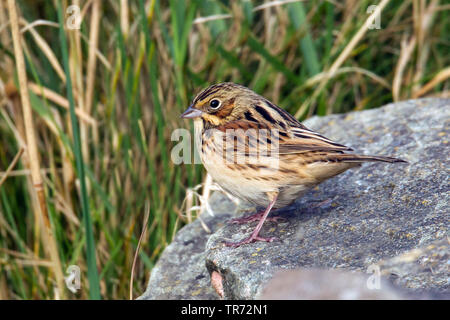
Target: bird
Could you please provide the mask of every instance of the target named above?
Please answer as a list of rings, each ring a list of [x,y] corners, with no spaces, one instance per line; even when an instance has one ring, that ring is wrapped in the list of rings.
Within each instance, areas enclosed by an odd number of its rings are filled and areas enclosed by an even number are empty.
[[[245,86],[230,82],[225,82],[212,85],[199,92],[181,117],[187,119],[193,119],[195,144],[205,168],[212,178],[223,190],[236,197],[254,204],[258,208],[265,208],[248,217],[234,219],[230,222],[239,224],[258,221],[257,225],[249,236],[239,242],[225,242],[225,246],[234,248],[257,241],[273,242],[276,237],[263,237],[259,234],[266,219],[276,221],[282,217],[267,217],[271,211],[287,207],[308,190],[329,179],[351,168],[357,167],[366,162],[405,163],[405,160],[392,157],[356,154],[350,153],[353,149],[342,144],[335,142],[308,128],[286,111]]]

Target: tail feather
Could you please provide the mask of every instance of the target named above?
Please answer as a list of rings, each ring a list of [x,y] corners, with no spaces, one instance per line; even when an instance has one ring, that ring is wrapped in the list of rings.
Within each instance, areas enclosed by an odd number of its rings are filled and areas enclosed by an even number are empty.
[[[389,163],[406,162],[406,161],[397,158],[380,156],[364,155],[360,155],[339,153],[333,154],[327,154],[327,156],[316,162],[311,166],[307,166],[306,172],[317,180],[317,182],[320,182],[337,175],[345,171],[350,168],[360,166],[364,162],[385,162]],[[321,162],[327,162],[327,164],[321,164]],[[330,162],[334,164],[330,165]]]
[[[367,162],[378,162],[397,163],[407,163],[407,161],[401,159],[390,157],[381,156],[363,155],[345,154],[341,154],[337,156],[337,161],[342,162],[352,162],[356,163]]]

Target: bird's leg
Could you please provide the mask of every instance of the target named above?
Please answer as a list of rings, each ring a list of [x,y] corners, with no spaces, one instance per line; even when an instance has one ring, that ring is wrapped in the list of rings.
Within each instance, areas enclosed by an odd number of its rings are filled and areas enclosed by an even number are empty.
[[[260,218],[258,224],[252,233],[249,237],[241,241],[237,242],[225,242],[225,245],[229,247],[233,247],[235,248],[245,244],[257,241],[262,241],[271,242],[276,239],[273,237],[266,238],[258,236],[263,224],[271,210],[277,199],[277,194],[274,195],[272,195],[273,198],[269,205],[263,213]]]
[[[261,210],[263,211],[258,211],[257,213],[244,217],[231,219],[230,222],[232,224],[243,224],[255,221],[259,221],[261,219],[265,212],[265,210]],[[285,218],[278,216],[271,216],[273,217],[268,217],[267,216],[266,221],[272,221],[277,222],[280,220],[285,220]]]

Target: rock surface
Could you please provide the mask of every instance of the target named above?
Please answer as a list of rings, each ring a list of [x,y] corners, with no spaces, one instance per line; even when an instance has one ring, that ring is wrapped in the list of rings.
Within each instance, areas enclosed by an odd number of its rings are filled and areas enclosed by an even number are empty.
[[[405,299],[409,298],[402,291],[397,289],[384,279],[377,280],[368,278],[366,274],[355,272],[347,272],[339,270],[298,269],[296,270],[287,270],[277,271],[264,289],[260,298],[264,300],[295,300],[299,299],[316,300],[372,300],[376,299],[395,300]]]
[[[286,220],[278,223],[266,222],[262,229],[262,236],[274,236],[279,239],[271,243],[257,242],[234,249],[225,247],[222,242],[241,240],[253,230],[255,223],[244,225],[230,225],[225,223],[234,211],[242,216],[242,210],[235,210],[232,202],[217,192],[210,202],[216,216],[201,215],[213,234],[206,233],[198,220],[180,230],[174,242],[168,246],[152,272],[148,287],[141,299],[219,299],[211,286],[210,274],[214,272],[223,289],[225,299],[256,299],[270,280],[278,270],[303,268],[340,269],[365,273],[378,267],[387,280],[409,292],[435,292],[440,295],[450,293],[448,228],[449,224],[449,163],[450,99],[424,99],[406,101],[388,105],[382,108],[346,114],[311,118],[303,123],[309,127],[338,142],[342,142],[359,153],[394,156],[407,160],[409,164],[392,164],[370,163],[344,173],[323,183],[309,192],[281,214]]]
[[[450,239],[446,238],[432,243],[423,247],[414,249],[389,259],[378,262],[381,275],[389,278],[395,285],[415,289],[419,289],[427,288],[431,294],[435,294],[446,289],[448,294],[446,299],[450,298],[450,294],[449,290],[450,284],[450,256],[449,243]]]
[[[152,270],[147,290],[139,299],[147,300],[160,299],[194,299],[205,300],[218,299],[218,296],[211,285],[210,276],[205,266],[205,245],[210,235],[201,224],[202,220],[213,233],[226,224],[226,221],[232,217],[232,213],[236,210],[236,205],[220,193],[215,192],[210,199],[210,203],[213,204],[214,216],[204,213],[201,216],[201,220],[199,219],[181,229],[177,234],[174,240],[164,251],[156,265]]]

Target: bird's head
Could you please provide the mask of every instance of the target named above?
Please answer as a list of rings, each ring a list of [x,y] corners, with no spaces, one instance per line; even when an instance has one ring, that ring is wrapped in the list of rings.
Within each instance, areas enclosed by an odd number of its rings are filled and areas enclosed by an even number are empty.
[[[189,107],[181,116],[183,118],[191,118],[199,120],[200,119],[212,126],[219,126],[234,120],[240,119],[255,100],[261,97],[251,90],[243,86],[233,83],[226,82],[213,85],[201,91],[194,99]]]

